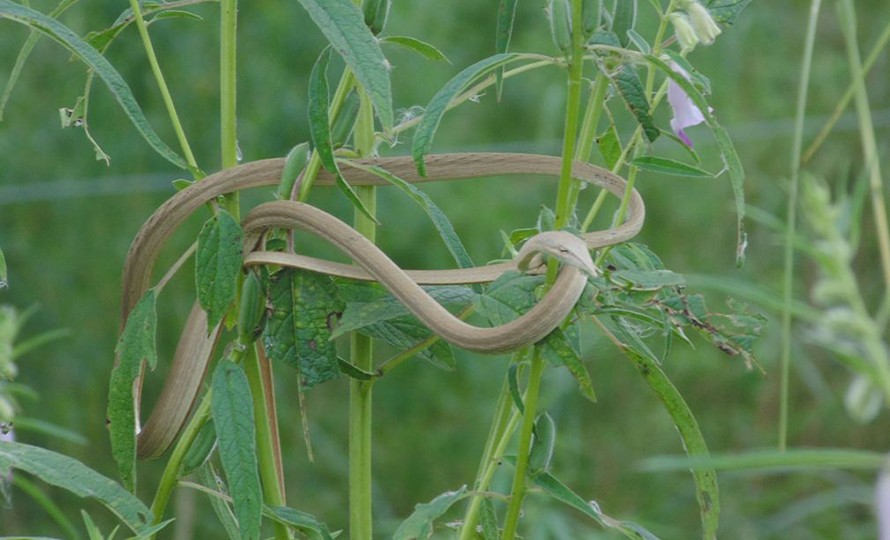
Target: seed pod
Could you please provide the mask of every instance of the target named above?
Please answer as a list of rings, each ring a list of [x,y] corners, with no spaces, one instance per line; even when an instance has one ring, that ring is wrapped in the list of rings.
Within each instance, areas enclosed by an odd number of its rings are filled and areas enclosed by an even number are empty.
[[[582,27],[585,38],[589,38],[591,36],[598,26],[600,21],[600,12],[602,4],[602,0],[582,0]]]
[[[277,195],[278,199],[286,200],[290,198],[294,184],[297,178],[304,168],[309,158],[309,145],[306,141],[295,146],[288,154],[286,158],[284,167],[282,171],[281,178],[277,191]]]
[[[529,454],[528,469],[530,475],[536,475],[548,471],[554,450],[556,437],[556,431],[555,422],[546,412],[537,419],[534,429],[534,440]]]
[[[253,272],[249,272],[243,281],[238,321],[239,340],[244,344],[252,343],[256,338],[261,328],[265,307],[265,296],[262,285],[258,276]]]
[[[571,26],[570,13],[567,0],[550,0],[549,4],[548,13],[552,38],[555,45],[562,51],[566,53],[570,50],[572,41],[571,34]]]
[[[365,24],[369,27],[371,31],[375,36],[381,33],[384,27],[388,14],[390,6],[390,0],[365,0],[362,6]]]
[[[216,444],[217,439],[214,425],[212,420],[207,420],[199,431],[195,439],[187,451],[182,461],[180,475],[185,476],[196,470],[204,464],[210,455]]]
[[[332,147],[336,149],[344,146],[350,135],[353,129],[360,105],[360,98],[356,92],[352,91],[346,98],[335,119],[331,128]]]

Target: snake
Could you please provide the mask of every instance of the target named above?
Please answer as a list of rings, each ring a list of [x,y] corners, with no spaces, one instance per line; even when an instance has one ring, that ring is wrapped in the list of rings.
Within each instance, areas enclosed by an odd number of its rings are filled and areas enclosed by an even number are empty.
[[[627,241],[639,232],[646,216],[643,200],[637,189],[629,189],[624,178],[587,162],[573,161],[571,175],[576,180],[606,189],[618,198],[628,198],[625,221],[609,229],[583,233],[580,237],[564,231],[545,231],[529,239],[512,260],[478,267],[438,270],[403,270],[375,245],[337,217],[307,203],[285,200],[257,204],[244,218],[243,266],[272,265],[303,269],[330,275],[379,282],[425,325],[448,342],[468,350],[495,354],[533,344],[547,335],[567,317],[585,289],[588,274],[596,273],[588,251]],[[285,161],[282,157],[245,163],[210,175],[173,195],[150,216],[134,238],[124,264],[121,330],[133,308],[150,286],[155,262],[167,240],[197,209],[220,196],[242,190],[279,184]],[[159,456],[172,444],[194,405],[221,331],[219,327],[208,328],[206,313],[195,303],[185,324],[164,387],[146,423],[137,430],[137,456],[143,459]],[[420,176],[411,156],[362,159],[343,163],[341,172],[351,185],[388,185],[386,181],[370,170],[376,166],[410,183],[466,179],[495,176],[539,175],[559,177],[562,166],[561,158],[549,155],[506,153],[457,153],[426,156],[426,175]],[[451,314],[424,291],[421,285],[489,283],[508,271],[543,272],[545,255],[553,256],[563,264],[550,290],[524,315],[505,324],[488,327],[472,326]],[[263,250],[263,235],[271,229],[293,229],[319,236],[353,259],[353,264],[343,264],[298,254]],[[139,374],[133,384],[137,419],[144,373]],[[316,185],[334,185],[336,176],[322,170],[316,181]]]

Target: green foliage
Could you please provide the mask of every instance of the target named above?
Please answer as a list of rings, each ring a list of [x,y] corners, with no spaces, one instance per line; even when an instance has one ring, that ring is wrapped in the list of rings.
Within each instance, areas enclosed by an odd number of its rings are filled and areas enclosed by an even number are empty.
[[[417,504],[415,511],[400,525],[393,536],[393,540],[420,540],[430,538],[433,533],[434,521],[440,517],[454,504],[467,496],[465,485],[459,489],[441,494],[428,503]]]
[[[223,209],[218,209],[216,215],[207,220],[199,233],[196,255],[196,288],[198,300],[208,315],[208,328],[212,329],[218,325],[235,300],[238,276],[241,270],[242,232],[240,226],[233,216]]]

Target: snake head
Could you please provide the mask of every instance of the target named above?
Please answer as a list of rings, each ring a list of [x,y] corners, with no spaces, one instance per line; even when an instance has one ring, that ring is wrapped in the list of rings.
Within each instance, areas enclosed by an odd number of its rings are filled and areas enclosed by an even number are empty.
[[[518,269],[523,272],[535,270],[545,264],[544,255],[551,255],[561,262],[578,268],[592,277],[597,277],[600,273],[592,260],[586,244],[583,239],[566,231],[549,231],[538,234],[527,241],[518,253],[516,260]]]

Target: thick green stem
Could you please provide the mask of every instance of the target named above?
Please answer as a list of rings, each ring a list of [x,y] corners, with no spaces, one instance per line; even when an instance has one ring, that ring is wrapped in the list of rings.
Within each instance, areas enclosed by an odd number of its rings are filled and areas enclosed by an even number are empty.
[[[199,176],[198,167],[176,110],[162,71],[159,65],[139,4],[137,0],[130,0],[130,6],[151,67],[180,146],[193,175],[197,180]]]
[[[797,107],[791,159],[791,174],[787,207],[787,224],[784,242],[784,265],[782,331],[779,426],[778,437],[778,449],[784,451],[787,445],[791,352],[792,305],[794,277],[794,251],[796,228],[797,199],[800,171],[800,161],[806,105],[815,36],[821,0],[812,0],[797,99]]]
[[[239,160],[238,152],[236,107],[237,101],[237,59],[236,48],[237,26],[237,0],[220,0],[221,5],[220,32],[220,119],[221,167],[224,169],[236,166]],[[225,197],[225,208],[238,220],[240,215],[238,193],[234,193]]]
[[[370,540],[373,536],[372,501],[372,392],[374,380],[362,381],[352,379],[350,384],[349,431],[349,507],[351,540]],[[357,153],[361,156],[370,155],[373,150],[374,138],[374,126],[372,105],[364,89],[359,88],[360,106],[354,132],[354,142]],[[373,371],[372,339],[354,332],[351,336],[351,362],[363,371]],[[376,236],[376,223],[357,208],[354,219],[355,229],[373,242]],[[376,189],[371,186],[360,186],[355,188],[358,197],[372,216],[376,215]]]

